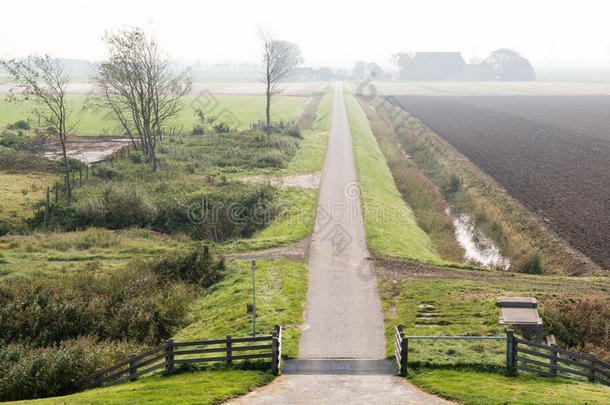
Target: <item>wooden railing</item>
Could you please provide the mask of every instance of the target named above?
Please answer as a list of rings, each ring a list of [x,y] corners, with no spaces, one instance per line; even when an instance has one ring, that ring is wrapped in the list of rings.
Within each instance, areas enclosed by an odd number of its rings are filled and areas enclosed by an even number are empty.
[[[574,378],[569,375],[584,377],[593,382],[597,382],[610,386],[610,364],[598,359],[592,355],[586,355],[558,348],[557,346],[538,343],[522,339],[515,336],[513,331],[507,331],[507,336],[405,336],[403,324],[398,324],[395,329],[395,358],[399,375],[406,376],[408,367],[408,354],[409,340],[425,339],[432,340],[506,340],[506,369],[510,372],[524,371],[552,377]]]
[[[507,346],[507,369],[515,371],[524,371],[552,377],[573,378],[577,376],[586,378],[591,382],[598,382],[610,386],[610,364],[598,359],[593,355],[587,355],[565,350],[553,345],[547,345],[518,338],[509,331]]]
[[[265,336],[234,338],[229,334],[225,339],[176,342],[171,338],[164,344],[137,355],[133,356],[108,368],[98,371],[78,381],[75,385],[75,390],[79,391],[97,387],[114,385],[134,380],[146,374],[155,373],[171,374],[176,364],[188,364],[214,362],[225,362],[229,365],[238,360],[263,359],[269,359],[268,363],[275,375],[279,374],[281,365],[281,338],[282,329],[280,325],[275,325],[272,336]],[[206,354],[216,354],[211,356],[200,356]]]

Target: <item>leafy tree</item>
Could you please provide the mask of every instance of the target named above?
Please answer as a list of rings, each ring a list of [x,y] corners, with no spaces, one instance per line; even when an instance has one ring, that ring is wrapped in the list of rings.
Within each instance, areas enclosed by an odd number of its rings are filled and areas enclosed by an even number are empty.
[[[507,48],[503,48],[492,52],[488,58],[483,62],[490,66],[495,73],[498,79],[502,81],[531,81],[536,79],[536,74],[530,62],[516,51]]]

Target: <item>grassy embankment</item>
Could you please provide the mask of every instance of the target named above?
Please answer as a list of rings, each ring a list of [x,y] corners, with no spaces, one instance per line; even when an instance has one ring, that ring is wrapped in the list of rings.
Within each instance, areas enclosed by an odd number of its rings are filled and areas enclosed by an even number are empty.
[[[353,139],[356,167],[361,194],[361,200],[367,243],[370,250],[375,255],[415,260],[423,262],[459,266],[459,264],[451,263],[442,259],[431,238],[418,224],[412,209],[403,199],[395,184],[386,160],[382,153],[372,132],[367,118],[354,96],[345,93],[345,101]]]
[[[382,100],[375,100],[373,103],[379,115],[387,121],[400,124],[393,129],[382,122],[383,129],[376,135],[393,141],[395,151],[388,152],[396,155],[397,143],[411,157],[401,165],[410,167],[414,176],[425,177],[432,187],[431,201],[440,208],[449,203],[455,214],[465,213],[470,217],[475,228],[494,242],[504,256],[510,259],[512,271],[540,274],[554,274],[575,275],[599,273],[599,268],[550,235],[528,212],[524,207],[506,193],[492,178],[485,174],[445,141],[414,117]],[[431,222],[429,228],[432,235],[436,234],[448,241],[452,230],[445,220],[437,223]],[[403,183],[403,195],[411,195],[411,199],[415,198],[419,187]],[[420,220],[426,221],[424,214]],[[389,149],[393,147],[388,140]],[[434,193],[434,187],[439,191]],[[437,214],[442,217],[438,209]]]

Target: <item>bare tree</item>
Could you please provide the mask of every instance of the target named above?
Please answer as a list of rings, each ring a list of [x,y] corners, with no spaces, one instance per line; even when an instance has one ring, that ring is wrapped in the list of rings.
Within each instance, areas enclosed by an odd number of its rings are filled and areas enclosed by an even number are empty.
[[[303,61],[299,47],[295,44],[287,41],[277,40],[262,32],[261,37],[263,48],[263,56],[264,74],[263,81],[266,86],[266,106],[267,138],[270,142],[271,120],[270,108],[272,99],[276,96],[281,93],[281,89],[277,84],[284,80],[294,73],[295,67]]]
[[[70,179],[70,165],[66,150],[66,144],[69,133],[75,128],[68,125],[70,118],[70,112],[66,102],[66,90],[71,78],[65,69],[61,61],[47,56],[33,55],[24,59],[13,59],[0,62],[14,82],[16,87],[11,90],[10,99],[17,101],[33,101],[40,106],[34,112],[39,116],[41,124],[48,128],[52,135],[58,139],[61,147],[65,170],[68,181],[66,182],[68,199],[70,203],[72,196],[72,189]],[[15,90],[20,93],[21,98],[16,96]]]
[[[171,71],[169,60],[164,57],[156,42],[150,38],[139,28],[121,30],[113,33],[107,32],[103,38],[107,45],[109,53],[109,60],[98,65],[96,83],[101,98],[101,102],[116,118],[137,148],[136,135],[143,152],[148,156],[150,166],[154,172],[157,168],[156,145],[168,124],[184,107],[182,98],[191,90],[191,81],[189,77],[175,74]]]

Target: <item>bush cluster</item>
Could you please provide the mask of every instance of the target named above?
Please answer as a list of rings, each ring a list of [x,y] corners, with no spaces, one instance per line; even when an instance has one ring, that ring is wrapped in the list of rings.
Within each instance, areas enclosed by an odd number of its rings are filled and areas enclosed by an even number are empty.
[[[593,296],[584,298],[562,298],[555,297],[544,301],[541,307],[541,317],[543,318],[545,333],[554,335],[561,346],[586,353],[592,352],[605,361],[610,361],[610,298]]]
[[[140,267],[144,267],[149,269],[162,278],[168,281],[180,281],[205,287],[209,286],[220,280],[223,274],[225,268],[224,257],[217,258],[212,254],[207,246],[198,245],[194,248],[181,250],[170,254],[151,259],[140,264]]]
[[[108,367],[126,358],[130,355],[146,350],[146,346],[128,341],[120,342],[108,341],[98,342],[92,337],[82,337],[77,339],[64,341],[59,345],[38,349],[27,345],[17,344],[11,344],[0,347],[0,401],[11,401],[62,395],[72,393],[75,384],[78,380],[91,374],[96,370]]]
[[[0,169],[5,170],[18,171],[16,170],[49,172],[56,172],[62,169],[60,162],[51,160],[46,158],[21,151],[16,151],[0,146]]]
[[[129,339],[148,344],[154,344],[168,338],[184,321],[192,289],[180,283],[167,284],[153,272],[144,269],[128,268],[101,273],[86,269],[76,274],[48,280],[13,280],[0,282],[0,343],[5,344],[20,342],[40,347],[58,344],[63,341],[85,335],[91,335],[103,339]]]

